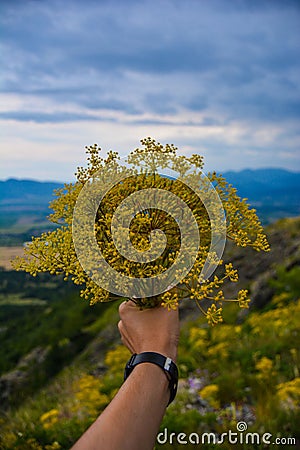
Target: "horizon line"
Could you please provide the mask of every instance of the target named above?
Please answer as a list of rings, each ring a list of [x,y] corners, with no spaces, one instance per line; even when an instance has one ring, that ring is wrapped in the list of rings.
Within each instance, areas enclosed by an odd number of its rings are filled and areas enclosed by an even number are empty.
[[[266,166],[267,167],[253,168],[248,168],[227,170],[222,172],[217,170],[211,171],[208,170],[207,172],[203,171],[205,173],[210,173],[215,172],[221,175],[228,173],[239,173],[247,171],[257,172],[267,170],[274,171],[278,170],[283,172],[287,172],[293,174],[300,174],[300,170],[293,170],[285,168],[280,167],[276,167]],[[31,178],[33,177],[26,178],[14,176],[10,176],[6,178],[0,178],[0,182],[6,182],[11,180],[18,181],[31,181],[45,183],[68,184],[76,181],[75,175],[73,180],[65,181],[50,179],[45,179]]]

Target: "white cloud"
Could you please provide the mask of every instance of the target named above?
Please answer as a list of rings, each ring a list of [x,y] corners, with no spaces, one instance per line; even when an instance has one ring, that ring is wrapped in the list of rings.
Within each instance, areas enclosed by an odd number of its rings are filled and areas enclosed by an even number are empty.
[[[299,61],[299,9],[294,2],[248,2],[217,0],[209,2],[167,0],[163,2],[141,1],[66,2],[46,0],[42,2],[8,2],[2,6],[1,19],[4,38],[1,45],[3,61],[0,108],[2,155],[0,178],[15,176],[65,180],[71,178],[76,165],[84,163],[83,146],[97,142],[107,149],[113,148],[124,154],[137,146],[140,138],[150,135],[163,142],[174,143],[186,153],[197,152],[205,154],[208,168],[222,170],[267,166],[280,166],[299,171],[300,66]]]

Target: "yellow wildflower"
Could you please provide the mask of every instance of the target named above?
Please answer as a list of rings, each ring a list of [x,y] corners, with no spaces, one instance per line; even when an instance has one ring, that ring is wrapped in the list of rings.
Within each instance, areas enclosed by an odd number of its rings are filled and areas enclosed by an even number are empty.
[[[240,290],[238,294],[238,300],[240,308],[249,308],[249,304],[251,300],[247,297],[248,295],[248,290]]]
[[[74,395],[76,402],[74,409],[75,412],[83,411],[87,414],[92,417],[96,417],[97,415],[109,401],[108,396],[105,394],[101,393],[102,383],[98,378],[88,374],[86,374],[77,381],[73,383]]]
[[[190,330],[189,335],[189,342],[193,349],[193,351],[198,351],[202,352],[206,351],[207,345],[207,330],[200,328],[196,327],[192,327]]]
[[[169,291],[165,293],[164,293],[162,297],[162,301],[161,305],[169,310],[177,310],[179,304],[178,301],[178,295],[177,293],[173,293]]]
[[[199,392],[200,397],[208,401],[209,404],[216,409],[220,407],[220,402],[218,398],[219,390],[219,389],[218,385],[214,384],[210,384],[201,389]]]
[[[224,360],[228,357],[228,347],[229,347],[227,342],[221,342],[217,344],[210,347],[207,351],[208,356],[210,357],[214,357],[221,358]]]
[[[300,400],[300,377],[299,377],[287,382],[281,383],[277,385],[277,394],[280,401],[284,407],[293,409],[298,407]]]
[[[256,362],[255,367],[258,372],[257,377],[258,379],[262,380],[269,379],[273,374],[273,361],[270,359],[266,357],[262,357],[259,361]]]
[[[40,418],[40,420],[44,429],[48,429],[51,428],[54,424],[58,422],[59,410],[57,409],[52,409],[44,413]]]
[[[207,309],[206,316],[209,324],[211,325],[215,325],[219,322],[223,322],[222,313],[222,307],[221,307],[217,309],[215,304],[212,305],[212,306]]]
[[[231,281],[235,282],[238,281],[238,273],[236,269],[234,269],[232,263],[227,263],[229,264],[225,264],[225,276],[228,277],[229,277],[230,281]]]

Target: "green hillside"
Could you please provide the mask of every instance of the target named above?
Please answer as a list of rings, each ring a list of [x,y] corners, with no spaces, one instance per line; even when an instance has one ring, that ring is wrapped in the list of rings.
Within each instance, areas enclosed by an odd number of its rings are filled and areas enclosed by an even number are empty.
[[[211,329],[188,300],[181,307],[181,334],[178,363],[180,371],[179,391],[176,399],[168,409],[161,427],[161,442],[168,430],[167,443],[156,443],[158,449],[182,448],[175,438],[180,433],[202,435],[209,432],[219,436],[229,430],[236,432],[237,422],[246,422],[249,432],[272,434],[272,440],[292,438],[300,442],[299,426],[300,420],[300,334],[299,330],[300,312],[300,219],[284,219],[270,226],[267,231],[271,246],[270,254],[261,255],[243,251],[227,247],[225,257],[230,258],[239,269],[241,285],[250,290],[253,301],[251,308],[242,314],[230,305],[225,309],[225,323]],[[116,326],[118,319],[118,303],[99,304],[91,307],[79,297],[77,289],[59,279],[44,274],[34,279],[23,273],[1,270],[0,275],[0,449],[44,450],[69,449],[72,444],[93,421],[111,399],[122,382],[123,369],[129,353],[121,344]],[[220,448],[266,448],[263,444],[230,444],[225,441]],[[211,443],[197,446],[189,442],[184,448],[219,448],[211,439]],[[298,448],[291,441],[285,448]],[[170,432],[175,434],[170,444]]]

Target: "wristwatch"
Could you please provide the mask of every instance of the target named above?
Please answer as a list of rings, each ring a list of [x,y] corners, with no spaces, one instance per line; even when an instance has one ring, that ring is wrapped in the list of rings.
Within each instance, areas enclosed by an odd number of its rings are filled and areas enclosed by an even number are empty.
[[[173,401],[175,397],[177,392],[178,380],[178,369],[176,365],[172,360],[172,359],[161,354],[154,352],[144,352],[139,354],[133,354],[127,363],[125,367],[124,374],[124,381],[126,380],[136,365],[147,362],[148,363],[152,363],[158,365],[165,372],[167,377],[169,381],[170,397],[168,405]]]

